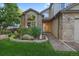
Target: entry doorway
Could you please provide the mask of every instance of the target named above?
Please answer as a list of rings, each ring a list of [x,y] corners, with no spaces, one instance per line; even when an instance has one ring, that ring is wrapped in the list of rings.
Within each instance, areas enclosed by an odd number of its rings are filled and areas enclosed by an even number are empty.
[[[50,21],[46,21],[48,22],[43,22],[43,32],[50,32],[51,34],[52,30],[52,22]]]

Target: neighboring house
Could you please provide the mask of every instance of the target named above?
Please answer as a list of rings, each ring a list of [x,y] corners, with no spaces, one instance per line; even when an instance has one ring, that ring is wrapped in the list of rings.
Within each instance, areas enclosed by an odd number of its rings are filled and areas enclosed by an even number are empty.
[[[62,8],[62,4],[57,4],[53,3],[55,4],[51,4],[49,8],[41,12],[41,14],[49,13],[48,14],[48,18],[44,18],[43,21],[43,32],[49,32],[53,34],[53,36],[54,36],[60,40],[62,40],[66,42],[73,42],[74,41],[79,43],[79,4],[78,3],[74,4],[65,4]]]
[[[24,12],[23,12],[21,24],[22,27],[28,27],[26,28],[36,26],[41,28],[42,30],[42,23],[43,15],[38,12],[37,11],[30,8],[31,9],[29,9]]]

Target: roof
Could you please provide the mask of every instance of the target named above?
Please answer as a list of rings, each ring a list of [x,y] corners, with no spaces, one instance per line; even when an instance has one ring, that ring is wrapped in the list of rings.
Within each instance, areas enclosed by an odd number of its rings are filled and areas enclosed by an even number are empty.
[[[52,7],[53,3],[50,3],[50,6],[47,8],[41,11],[40,13],[42,13],[48,10]]]
[[[54,16],[51,17],[53,18],[46,20],[42,20],[45,21],[50,21],[55,18],[62,13],[66,12],[70,13],[71,12],[79,12],[79,10],[69,10],[72,8],[77,5],[79,5],[79,3],[74,3],[68,6],[62,10],[61,10]],[[45,11],[44,9],[43,13]],[[49,9],[49,8],[48,7],[48,9]],[[47,9],[46,8],[46,10],[47,10]]]
[[[32,11],[38,14],[39,15],[44,16],[42,14],[35,10],[31,8],[29,8],[29,9],[23,12],[23,16],[25,13],[29,13],[27,12]]]
[[[79,3],[72,3],[72,4],[68,6],[62,10],[61,9],[62,12],[69,11],[78,11],[76,10],[70,10],[70,9],[79,4]]]
[[[46,11],[50,9],[48,8],[44,9],[44,10],[40,12],[41,14]]]

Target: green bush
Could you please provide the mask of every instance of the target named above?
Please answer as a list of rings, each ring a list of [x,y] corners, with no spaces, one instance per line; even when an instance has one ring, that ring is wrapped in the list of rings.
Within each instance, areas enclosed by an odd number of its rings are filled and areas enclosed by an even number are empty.
[[[26,28],[20,28],[16,31],[21,35],[23,35],[28,33],[28,29]]]
[[[29,28],[22,28],[18,29],[18,31],[19,35],[23,36],[24,34],[28,34],[35,37],[39,36],[41,33],[41,29],[38,27],[31,27]]]
[[[32,27],[31,29],[31,33],[30,34],[35,37],[38,37],[41,33],[41,29],[38,27]]]
[[[12,32],[10,30],[6,29],[0,29],[0,34],[10,34]]]

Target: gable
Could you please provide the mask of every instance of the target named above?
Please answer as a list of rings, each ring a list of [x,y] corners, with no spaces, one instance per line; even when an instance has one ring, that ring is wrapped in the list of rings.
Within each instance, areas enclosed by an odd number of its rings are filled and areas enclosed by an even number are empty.
[[[29,9],[25,11],[24,11],[22,15],[31,14],[29,15],[33,14],[37,15],[38,17],[38,15],[42,17],[43,17],[43,15],[37,11],[33,9],[29,8],[31,9]]]
[[[24,14],[29,15],[36,15],[37,17],[38,14],[32,11],[28,11],[28,12]]]

